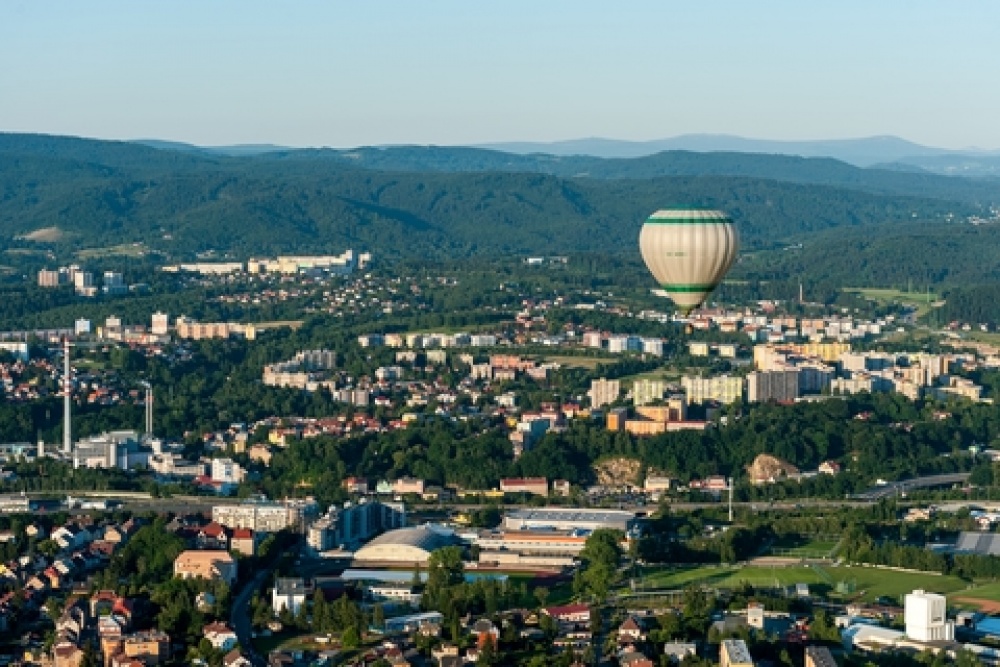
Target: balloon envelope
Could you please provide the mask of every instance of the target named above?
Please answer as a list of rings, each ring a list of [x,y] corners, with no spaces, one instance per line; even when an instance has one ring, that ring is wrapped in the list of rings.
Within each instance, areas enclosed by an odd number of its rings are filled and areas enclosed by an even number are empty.
[[[663,290],[685,315],[699,306],[722,280],[735,260],[738,250],[738,237],[734,223],[725,213],[713,210],[691,209],[669,209],[655,212],[645,221],[640,236],[640,249],[644,262]]]

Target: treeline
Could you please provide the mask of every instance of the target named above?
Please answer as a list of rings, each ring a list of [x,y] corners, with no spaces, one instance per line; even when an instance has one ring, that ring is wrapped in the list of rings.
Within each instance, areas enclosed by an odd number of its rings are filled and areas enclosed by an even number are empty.
[[[976,324],[987,324],[995,328],[1000,322],[1000,285],[992,284],[958,287],[948,290],[945,295],[945,303],[939,308],[937,316],[940,323],[945,324],[953,321]]]
[[[1000,557],[991,555],[969,554],[956,554],[934,551],[921,544],[910,544],[876,538],[884,527],[872,525],[862,526],[855,525],[848,530],[843,541],[840,555],[849,561],[877,565],[927,571],[956,576],[966,580],[995,579],[1000,576]]]
[[[974,443],[989,443],[1000,437],[1000,414],[994,405],[958,403],[947,407],[951,415],[941,420],[932,415],[943,406],[930,402],[912,402],[898,394],[861,395],[793,406],[759,405],[732,419],[728,425],[645,438],[604,430],[603,424],[574,419],[563,433],[550,433],[515,461],[506,434],[485,422],[432,419],[400,431],[343,438],[319,437],[294,442],[275,456],[261,486],[271,497],[300,493],[303,487],[332,500],[340,498],[340,481],[355,474],[373,479],[391,479],[412,475],[428,482],[477,489],[495,488],[503,477],[547,477],[585,486],[595,483],[594,462],[619,455],[638,459],[645,469],[667,472],[683,482],[718,474],[745,479],[745,469],[759,453],[772,454],[804,470],[815,470],[825,459],[843,462],[848,473],[759,489],[742,487],[744,500],[812,495],[837,499],[871,484],[875,477],[891,479],[971,469],[973,457],[957,455]]]
[[[67,258],[84,244],[98,248],[138,241],[170,258],[208,250],[240,256],[281,252],[341,252],[345,247],[377,251],[381,257],[431,257],[634,251],[639,228],[651,212],[677,201],[729,210],[738,223],[745,247],[773,243],[774,239],[841,226],[866,227],[910,220],[915,212],[924,220],[976,214],[980,207],[958,201],[866,192],[857,189],[739,176],[680,175],[630,180],[571,179],[532,173],[451,173],[370,171],[323,159],[289,160],[270,157],[222,158],[153,150],[142,146],[6,135],[0,137],[0,223],[13,236],[55,226],[63,234],[43,246]]]

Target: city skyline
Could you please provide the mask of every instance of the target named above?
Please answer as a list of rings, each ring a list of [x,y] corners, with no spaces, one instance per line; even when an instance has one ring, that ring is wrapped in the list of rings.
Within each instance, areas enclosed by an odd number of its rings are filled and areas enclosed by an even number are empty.
[[[955,149],[1000,149],[1000,130],[992,121],[1000,96],[988,77],[1000,64],[990,33],[1000,14],[995,3],[909,3],[905,6],[848,2],[824,7],[788,2],[690,4],[639,2],[617,7],[596,2],[508,3],[496,7],[453,2],[424,5],[402,2],[277,5],[263,2],[151,5],[109,0],[93,3],[9,3],[0,8],[0,84],[9,93],[0,106],[0,131],[63,134],[108,139],[160,139],[204,145],[265,144],[344,147],[393,144],[461,145],[521,141],[556,141],[595,137],[640,141],[694,134],[725,134],[769,140],[820,140],[895,135],[923,145]]]

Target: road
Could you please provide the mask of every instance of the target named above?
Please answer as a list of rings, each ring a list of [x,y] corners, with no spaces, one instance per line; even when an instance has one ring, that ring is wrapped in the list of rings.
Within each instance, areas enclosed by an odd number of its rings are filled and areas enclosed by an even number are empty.
[[[909,490],[923,488],[929,488],[937,486],[951,486],[955,484],[963,484],[968,480],[970,473],[956,473],[927,476],[894,482],[874,487],[856,496],[857,500],[872,502],[892,496],[899,496]]]
[[[270,575],[285,556],[291,552],[298,552],[301,544],[297,543],[272,560],[271,564],[257,572],[252,580],[240,589],[233,599],[230,620],[230,624],[237,636],[239,644],[243,648],[245,656],[257,667],[266,667],[266,656],[261,656],[256,653],[252,640],[252,616],[250,606],[250,601],[254,593],[259,590]]]

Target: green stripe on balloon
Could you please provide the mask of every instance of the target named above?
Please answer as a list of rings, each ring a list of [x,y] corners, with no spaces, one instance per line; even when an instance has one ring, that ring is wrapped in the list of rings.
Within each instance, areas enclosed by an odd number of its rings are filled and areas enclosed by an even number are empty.
[[[706,225],[729,224],[733,224],[731,220],[723,218],[650,218],[645,221],[649,224],[666,225],[691,225],[702,224]]]
[[[714,289],[716,285],[692,285],[662,285],[662,289],[667,292],[692,293],[706,291],[710,291]]]

